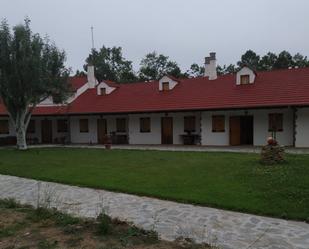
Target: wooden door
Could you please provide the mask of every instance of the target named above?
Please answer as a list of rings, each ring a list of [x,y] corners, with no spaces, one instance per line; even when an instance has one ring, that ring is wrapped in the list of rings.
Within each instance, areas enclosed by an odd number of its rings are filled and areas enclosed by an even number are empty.
[[[229,125],[230,129],[230,145],[234,146],[236,145],[240,145],[240,135],[241,131],[240,126],[240,117],[234,116],[235,117],[230,117]]]
[[[41,125],[41,131],[42,139],[42,143],[50,143],[54,142],[52,140],[53,135],[52,137],[52,120],[50,120],[44,119],[46,120],[42,120]]]
[[[164,144],[173,144],[173,118],[171,117],[163,117],[161,120],[161,143]]]
[[[97,129],[98,143],[100,144],[104,144],[106,141],[105,140],[107,132],[107,126],[106,119],[98,119],[97,122]]]

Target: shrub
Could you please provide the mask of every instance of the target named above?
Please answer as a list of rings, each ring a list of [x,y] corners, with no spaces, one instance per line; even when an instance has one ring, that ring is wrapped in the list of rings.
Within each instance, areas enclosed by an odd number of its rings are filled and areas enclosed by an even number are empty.
[[[263,146],[261,152],[261,163],[267,165],[271,165],[284,162],[285,160],[285,155],[284,148],[278,144],[278,143],[275,139],[271,138],[270,137],[267,141],[267,145]]]
[[[103,212],[97,217],[97,230],[98,234],[102,235],[106,235],[110,233],[111,231],[111,225],[112,221],[110,217]]]

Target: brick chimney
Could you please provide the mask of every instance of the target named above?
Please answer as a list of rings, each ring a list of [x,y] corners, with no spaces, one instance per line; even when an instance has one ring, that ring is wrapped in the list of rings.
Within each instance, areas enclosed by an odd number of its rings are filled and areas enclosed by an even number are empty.
[[[89,87],[90,88],[95,88],[96,84],[96,79],[94,73],[94,66],[90,64],[87,67],[87,79]]]
[[[209,77],[209,80],[213,80],[217,79],[216,62],[216,54],[215,52],[211,52],[209,57],[205,57],[205,72],[204,76]]]

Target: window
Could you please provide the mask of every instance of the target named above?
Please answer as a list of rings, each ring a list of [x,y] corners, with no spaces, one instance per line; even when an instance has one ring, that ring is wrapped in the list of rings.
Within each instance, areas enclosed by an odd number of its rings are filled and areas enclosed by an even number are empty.
[[[31,134],[35,133],[35,120],[30,120],[29,125],[28,123],[27,133],[33,133]]]
[[[240,78],[240,84],[249,84],[250,82],[250,76],[248,75],[241,75]]]
[[[151,121],[149,117],[143,117],[145,118],[140,118],[140,132],[150,132],[151,130]]]
[[[169,89],[169,82],[163,82],[162,85],[162,90],[164,91],[168,91]]]
[[[9,134],[9,124],[8,120],[0,120],[0,134]]]
[[[225,116],[223,115],[216,115],[212,116],[212,132],[225,132]]]
[[[269,114],[269,131],[274,132],[279,131],[283,131],[283,114],[281,113],[273,113]]]
[[[100,88],[100,94],[102,95],[106,95],[106,88],[102,88],[104,87]]]
[[[58,121],[57,119],[57,132],[67,132],[68,130],[68,124],[67,120],[63,119],[59,119]]]
[[[79,122],[80,127],[80,131],[81,133],[85,133],[89,132],[88,121],[88,119],[80,119]]]
[[[184,117],[184,131],[187,132],[195,132],[196,123],[195,122],[195,116],[188,116]]]
[[[116,121],[116,131],[119,132],[126,132],[126,119],[124,118],[117,118]]]

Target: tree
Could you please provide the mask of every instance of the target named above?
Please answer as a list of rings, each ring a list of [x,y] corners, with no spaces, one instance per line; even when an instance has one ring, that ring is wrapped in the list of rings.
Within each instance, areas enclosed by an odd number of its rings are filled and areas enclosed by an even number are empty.
[[[189,77],[199,77],[204,76],[205,71],[205,67],[204,66],[200,66],[196,63],[193,63],[190,67],[190,68],[191,69],[187,70],[186,75]]]
[[[258,69],[259,62],[260,60],[260,56],[257,55],[254,51],[250,50],[247,50],[241,57],[241,61],[238,62],[237,65],[240,66],[246,65],[254,69]]]
[[[267,71],[272,70],[275,64],[278,59],[278,57],[275,53],[269,52],[267,54],[263,56],[259,62],[258,70],[265,70]]]
[[[76,70],[75,75],[73,76],[79,77],[83,76],[87,76],[87,74],[83,71]]]
[[[26,19],[24,23],[13,27],[12,34],[7,22],[3,20],[0,26],[0,96],[7,110],[9,117],[15,128],[17,139],[17,148],[22,149],[26,149],[26,130],[31,117],[32,112],[36,105],[45,99],[52,96],[59,101],[63,101],[68,96],[69,90],[67,79],[69,72],[64,66],[65,56],[64,51],[60,51],[55,45],[50,43],[47,38],[43,39],[37,34],[33,34],[30,28],[30,20]]]
[[[304,56],[299,53],[297,53],[293,56],[293,60],[294,66],[303,67],[309,67],[309,61],[307,57],[308,56]]]
[[[282,69],[294,66],[293,58],[292,57],[290,53],[286,51],[282,51],[278,56],[277,60],[276,61],[273,66],[274,69]]]
[[[170,75],[176,77],[182,77],[183,75],[177,63],[173,61],[170,61],[168,56],[165,56],[161,54],[157,54],[154,50],[154,52],[147,54],[142,60],[140,64],[140,67],[139,76],[141,80],[158,80],[165,75]]]
[[[122,54],[122,47],[115,47],[109,48],[104,46],[98,51],[95,49],[92,50],[91,53],[86,60],[87,65],[84,65],[84,69],[86,72],[88,64],[94,64],[96,77],[99,81],[104,80],[111,80],[117,82],[132,82],[138,80],[134,73],[132,65],[132,62],[125,59]]]
[[[231,64],[227,66],[225,64],[223,67],[219,65],[217,67],[217,71],[218,75],[232,74],[236,72],[237,70],[236,66],[233,64]]]

